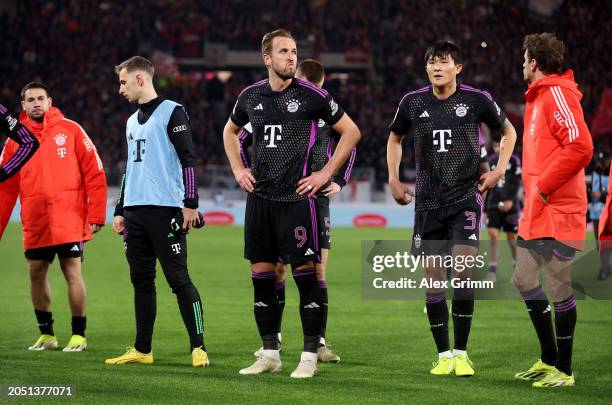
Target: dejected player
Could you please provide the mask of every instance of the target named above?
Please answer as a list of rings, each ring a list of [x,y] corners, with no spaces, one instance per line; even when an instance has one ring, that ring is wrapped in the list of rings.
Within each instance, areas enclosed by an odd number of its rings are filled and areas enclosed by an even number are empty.
[[[457,75],[462,71],[461,54],[457,46],[447,41],[439,41],[427,49],[425,56],[426,70],[431,85],[408,93],[402,98],[390,128],[387,150],[389,182],[394,199],[401,205],[409,204],[416,196],[414,228],[412,254],[467,256],[475,256],[478,252],[480,219],[483,202],[481,193],[493,187],[504,174],[516,141],[515,130],[488,92],[457,83]],[[467,347],[474,307],[474,291],[470,288],[454,289],[452,307],[454,338],[454,351],[450,350],[448,331],[448,309],[444,290],[440,288],[428,288],[426,292],[426,309],[439,357],[430,372],[435,375],[454,373],[459,376],[469,376],[475,373],[467,352]],[[481,175],[479,127],[484,122],[494,131],[501,131],[500,154],[496,169]],[[402,140],[408,132],[413,132],[417,173],[415,192],[399,181],[399,169],[402,153]],[[425,267],[426,279],[439,281],[446,279],[446,269],[437,267],[431,262]],[[464,280],[470,277],[470,270],[458,272],[453,268],[453,277]]]
[[[245,88],[239,96],[223,134],[225,149],[237,182],[248,193],[245,220],[245,256],[251,263],[251,273],[254,290],[254,314],[263,345],[263,353],[251,366],[240,370],[240,374],[256,374],[281,371],[281,364],[277,332],[279,305],[276,293],[276,264],[279,258],[292,266],[292,273],[300,294],[300,313],[304,338],[304,346],[299,365],[290,375],[294,378],[309,378],[315,376],[322,315],[322,299],[317,281],[315,263],[320,261],[317,212],[314,198],[318,190],[326,184],[349,157],[360,137],[359,129],[327,92],[306,81],[294,79],[297,65],[297,50],[294,38],[285,30],[276,30],[265,35],[262,40],[262,56],[270,77]],[[321,118],[342,136],[335,152],[327,164],[319,171],[310,173],[309,160],[316,138],[318,123]],[[239,130],[248,123],[252,125],[254,144],[252,169],[245,167],[240,154]]]
[[[576,304],[572,292],[571,265],[577,250],[583,249],[586,232],[587,199],[585,189],[585,169],[592,158],[593,142],[580,105],[581,95],[571,70],[562,71],[565,48],[563,42],[550,33],[527,35],[523,44],[524,54],[523,75],[528,85],[524,123],[523,146],[523,179],[525,190],[525,207],[519,223],[517,246],[517,262],[512,280],[522,295],[540,343],[541,357],[528,371],[517,373],[515,378],[532,381],[534,387],[574,386],[575,382],[571,362],[574,330],[576,323]],[[543,266],[546,273],[547,283],[554,302],[555,324],[553,329],[551,305],[539,281],[539,270]]]
[[[127,120],[126,129],[128,157],[112,228],[123,236],[135,298],[136,335],[134,346],[129,348],[125,354],[104,361],[109,365],[132,363],[153,364],[152,339],[156,313],[155,263],[159,260],[165,277],[177,299],[179,309],[189,336],[192,364],[195,368],[209,366],[209,359],[204,344],[203,310],[200,296],[188,273],[187,264],[187,232],[190,228],[199,226],[197,184],[195,174],[195,158],[189,118],[183,106],[158,95],[153,85],[154,65],[147,59],[137,55],[114,67],[120,83],[119,93],[132,103],[138,103],[138,110]]]
[[[339,192],[349,180],[356,157],[356,148],[354,148],[350,156],[339,171],[333,178],[328,186],[319,190],[316,196],[316,204],[318,224],[319,245],[321,249],[321,262],[315,264],[323,305],[323,312],[321,328],[321,336],[317,353],[318,361],[336,363],[340,362],[340,357],[332,351],[326,339],[328,312],[327,264],[331,247],[331,219],[329,205],[329,197]],[[334,149],[333,144],[339,142],[340,138],[323,120],[319,120],[317,127],[317,134],[310,158],[310,172],[320,171],[329,160]],[[314,84],[320,88],[324,85],[325,74],[323,66],[316,60],[308,59],[301,62],[298,66],[296,77]],[[287,276],[287,265],[279,261],[276,267],[276,292],[279,305],[279,321],[277,329],[280,344],[282,315],[285,307],[285,283]],[[246,167],[250,166],[246,149],[252,144],[252,136],[249,125],[243,129],[239,135],[242,157]],[[262,354],[263,347],[254,353],[257,358]]]

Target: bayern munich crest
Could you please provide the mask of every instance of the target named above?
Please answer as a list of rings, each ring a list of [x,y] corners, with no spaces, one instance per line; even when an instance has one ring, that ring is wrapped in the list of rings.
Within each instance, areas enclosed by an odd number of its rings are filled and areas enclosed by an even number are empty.
[[[287,105],[287,110],[292,113],[296,112],[299,108],[300,104],[298,100],[293,99],[289,101]]]
[[[66,137],[67,138],[65,134],[60,133],[54,136],[54,138],[55,142],[57,146],[61,146],[65,145],[66,141]]]
[[[466,116],[468,109],[468,107],[464,104],[458,104],[455,109],[455,112],[458,117],[462,117]]]

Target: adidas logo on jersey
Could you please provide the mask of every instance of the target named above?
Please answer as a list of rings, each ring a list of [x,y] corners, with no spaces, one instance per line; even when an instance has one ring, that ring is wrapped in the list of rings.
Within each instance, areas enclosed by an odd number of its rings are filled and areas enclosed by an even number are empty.
[[[312,302],[304,306],[305,309],[313,309],[320,308],[320,306],[314,302]]]
[[[254,109],[255,110],[263,110],[263,106],[261,103],[257,105]]]
[[[262,302],[255,302],[253,305],[257,307],[268,307],[268,305]]]
[[[550,312],[551,312],[551,308],[550,303],[547,307],[542,313],[543,314]]]
[[[476,240],[477,240],[477,238],[475,234],[473,234],[467,239]]]
[[[307,250],[304,256],[313,255],[314,255],[314,253],[311,248],[307,248],[309,249]]]
[[[80,251],[80,249],[78,245],[74,245],[70,250],[71,251],[78,251],[76,252]]]
[[[426,110],[418,117],[423,118],[430,117],[427,111]]]

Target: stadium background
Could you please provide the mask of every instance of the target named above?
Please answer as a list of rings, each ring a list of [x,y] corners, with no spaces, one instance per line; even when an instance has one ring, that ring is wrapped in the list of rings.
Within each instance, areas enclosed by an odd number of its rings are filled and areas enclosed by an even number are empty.
[[[490,91],[518,129],[520,155],[523,111],[522,40],[526,33],[554,31],[567,43],[567,66],[573,69],[584,96],[582,105],[598,151],[610,149],[612,128],[612,54],[608,39],[612,36],[612,7],[608,1],[549,0],[539,1],[458,1],[230,0],[222,2],[159,1],[2,1],[0,5],[0,40],[3,45],[0,63],[0,100],[18,114],[20,87],[34,79],[48,84],[56,106],[85,128],[97,146],[111,186],[117,184],[125,164],[124,122],[135,108],[120,97],[113,66],[137,53],[155,60],[158,93],[186,105],[190,113],[197,152],[199,189],[203,207],[222,223],[231,213],[234,224],[241,224],[243,194],[237,189],[223,153],[222,128],[239,92],[245,86],[266,76],[259,53],[261,35],[282,26],[298,37],[298,58],[320,58],[327,70],[326,86],[363,130],[352,182],[332,205],[334,225],[384,225],[401,229],[337,230],[330,277],[330,334],[344,360],[338,368],[326,367],[309,387],[319,402],[437,402],[437,397],[505,402],[510,394],[514,401],[596,402],[612,396],[609,385],[611,355],[606,348],[612,340],[612,322],[609,302],[583,302],[576,353],[579,385],[572,393],[540,396],[509,378],[515,370],[527,365],[524,343],[535,344],[534,337],[521,335],[520,330],[531,331],[521,302],[482,304],[482,318],[476,320],[473,354],[484,377],[464,384],[430,379],[425,375],[432,348],[420,302],[367,302],[359,297],[358,246],[361,239],[400,239],[410,236],[411,208],[400,209],[391,203],[386,187],[385,147],[389,123],[404,92],[427,84],[422,57],[427,46],[436,39],[453,39],[465,52],[461,82]],[[182,330],[174,309],[173,297],[163,282],[158,283],[160,305],[156,341],[162,359],[157,371],[123,370],[114,373],[103,368],[99,360],[130,342],[133,327],[130,286],[120,245],[108,227],[88,247],[86,267],[90,299],[90,336],[97,341],[82,360],[58,355],[34,357],[23,348],[36,333],[28,297],[25,264],[20,248],[20,225],[12,224],[0,246],[4,276],[3,301],[5,329],[0,335],[0,383],[76,383],[84,401],[175,401],[180,391],[188,401],[207,398],[214,402],[242,401],[307,402],[310,397],[297,385],[287,383],[287,376],[237,382],[236,370],[250,360],[247,355],[257,343],[249,305],[250,293],[245,261],[241,260],[241,227],[211,227],[192,236],[190,263],[195,281],[203,287],[212,359],[219,371],[211,378],[196,375],[179,361],[162,361],[183,355],[183,337],[171,332]],[[52,281],[57,323],[66,322],[65,284],[55,271]],[[411,182],[415,176],[412,143],[406,138],[401,177]],[[298,336],[288,332],[287,354],[297,356]],[[297,315],[288,304],[287,325],[297,331]],[[113,205],[117,189],[109,189],[109,211]],[[273,382],[281,388],[270,398]],[[514,368],[509,370],[498,364],[501,359]],[[228,293],[217,285],[233,285]],[[509,270],[500,270],[501,277],[509,278]],[[231,308],[229,317],[218,307]],[[431,395],[422,385],[431,385]],[[377,320],[386,319],[383,329]]]

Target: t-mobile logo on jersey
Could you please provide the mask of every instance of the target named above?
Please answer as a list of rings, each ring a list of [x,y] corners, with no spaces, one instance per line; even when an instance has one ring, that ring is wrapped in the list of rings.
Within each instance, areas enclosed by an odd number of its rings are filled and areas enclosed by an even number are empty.
[[[438,152],[448,152],[448,148],[452,143],[452,139],[451,141],[452,135],[451,130],[433,130],[433,145],[439,147]]]
[[[264,141],[269,142],[265,147],[271,148],[275,148],[278,146],[274,143],[281,140],[282,125],[265,125],[264,130]]]
[[[181,250],[181,246],[180,243],[176,243],[171,245],[172,250],[174,253],[175,254],[180,254]]]

